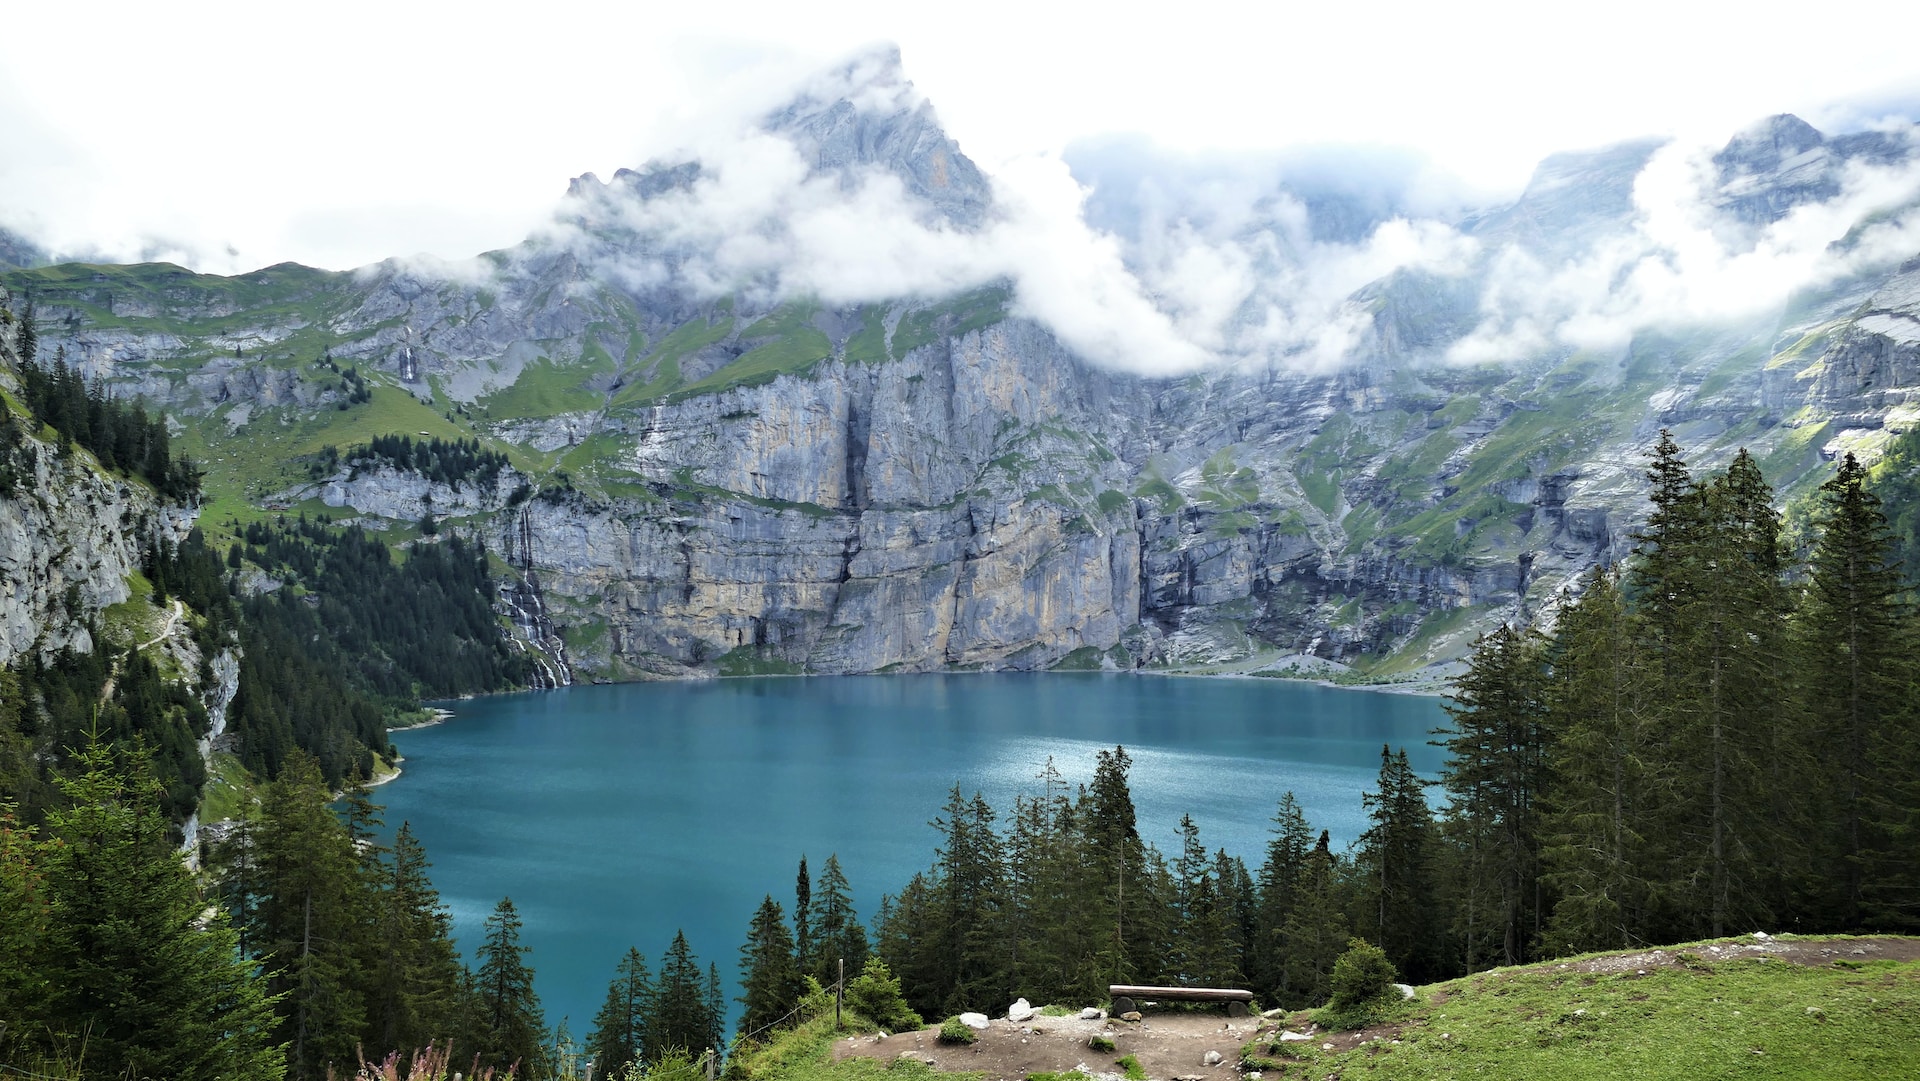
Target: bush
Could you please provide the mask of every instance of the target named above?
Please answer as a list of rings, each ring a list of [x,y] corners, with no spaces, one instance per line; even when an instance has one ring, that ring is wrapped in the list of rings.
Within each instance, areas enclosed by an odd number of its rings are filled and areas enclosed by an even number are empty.
[[[937,1039],[942,1044],[964,1045],[975,1043],[978,1034],[956,1016],[945,1020],[940,1027]]]
[[[1089,1048],[1097,1052],[1109,1053],[1115,1050],[1116,1046],[1112,1039],[1102,1034],[1095,1034],[1089,1040]]]
[[[1128,1081],[1148,1081],[1148,1075],[1134,1054],[1129,1054],[1116,1060],[1116,1065],[1119,1065]]]
[[[1350,939],[1348,950],[1337,959],[1331,976],[1332,996],[1326,1008],[1314,1012],[1314,1020],[1329,1028],[1338,1030],[1359,1028],[1388,1019],[1405,1000],[1395,985],[1396,971],[1381,949],[1361,939]]]
[[[880,1028],[890,1032],[909,1031],[923,1027],[924,1021],[908,1004],[904,998],[899,981],[879,958],[871,957],[866,961],[861,974],[846,983],[845,1000],[848,1008]]]
[[[1397,996],[1400,992],[1394,987],[1396,972],[1382,949],[1361,939],[1349,939],[1349,949],[1337,959],[1331,976],[1332,996],[1329,1005],[1336,1008],[1352,1007]]]

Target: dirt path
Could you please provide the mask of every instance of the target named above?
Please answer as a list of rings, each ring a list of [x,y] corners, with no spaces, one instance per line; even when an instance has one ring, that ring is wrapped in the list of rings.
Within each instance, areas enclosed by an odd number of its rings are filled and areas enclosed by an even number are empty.
[[[1189,1078],[1201,1081],[1226,1081],[1237,1076],[1238,1051],[1264,1022],[1258,1017],[1230,1019],[1220,1012],[1150,1014],[1136,1023],[1113,1019],[1083,1020],[1078,1017],[1036,1017],[1019,1024],[995,1018],[972,1045],[951,1046],[938,1043],[934,1028],[882,1037],[860,1036],[840,1040],[835,1046],[835,1059],[859,1056],[888,1060],[911,1056],[942,1071],[977,1071],[996,1081],[1022,1081],[1031,1073],[1083,1069],[1090,1074],[1119,1076],[1116,1058],[1134,1054],[1149,1077],[1157,1079]],[[1095,1034],[1104,1035],[1116,1045],[1112,1052],[1094,1051],[1088,1042]],[[1213,1066],[1204,1065],[1208,1051],[1218,1051],[1222,1062]]]
[[[160,634],[135,646],[135,651],[143,651],[175,634],[184,615],[184,606],[180,600],[174,599],[172,603],[172,609]],[[99,702],[103,704],[111,701],[117,685],[117,677],[119,673],[119,660],[116,659],[103,686]]]
[[[180,600],[174,599],[165,625],[160,634],[151,639],[136,646],[136,650],[142,651],[164,640],[173,636],[176,632],[180,622],[184,617],[184,606]]]

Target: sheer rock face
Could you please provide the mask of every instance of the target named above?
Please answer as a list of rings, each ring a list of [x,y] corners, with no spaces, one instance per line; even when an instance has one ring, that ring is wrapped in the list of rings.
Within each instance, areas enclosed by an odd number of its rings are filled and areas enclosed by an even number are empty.
[[[78,460],[79,450],[63,460],[51,445],[29,441],[13,460],[27,467],[11,497],[0,498],[0,666],[35,649],[48,656],[64,648],[90,653],[94,644],[87,625],[102,609],[129,599],[128,577],[140,567],[140,525],[152,521],[159,509],[149,493],[125,481],[99,477]]]
[[[177,542],[192,527],[192,510],[163,506],[146,486],[98,471],[84,450],[65,451],[32,435],[24,435],[17,447],[0,449],[12,471],[12,491],[0,494],[0,667],[32,651],[46,657],[66,648],[89,653],[95,646],[89,627],[105,608],[130,598],[129,578],[141,567],[141,545],[156,539]],[[5,364],[13,363],[12,349],[0,345],[0,387],[17,396],[19,389]]]
[[[1835,338],[1822,357],[1813,384],[1813,398],[1833,409],[1872,413],[1920,400],[1920,263],[1916,263],[1880,288]]]
[[[121,279],[40,296],[44,351],[62,343],[87,372],[160,402],[216,436],[246,439],[250,425],[312,423],[341,403],[337,374],[316,374],[312,343],[410,393],[469,432],[583,474],[512,507],[519,477],[478,492],[378,470],[283,494],[407,523],[431,511],[536,572],[557,620],[587,634],[577,652],[589,674],[708,674],[732,651],[819,672],[1046,666],[1086,649],[1123,664],[1151,655],[1218,660],[1264,644],[1339,659],[1401,650],[1410,668],[1456,656],[1492,621],[1550,615],[1555,597],[1593,565],[1621,560],[1644,506],[1643,449],[1670,426],[1703,472],[1751,445],[1782,484],[1807,483],[1825,453],[1866,446],[1920,413],[1920,266],[1844,280],[1752,324],[1643,335],[1626,349],[1543,352],[1495,370],[1447,363],[1446,349],[1481,323],[1481,277],[1400,270],[1347,298],[1367,318],[1351,363],[1341,371],[1217,370],[1167,380],[1119,374],[1071,353],[1041,327],[998,310],[978,319],[912,296],[844,310],[748,287],[722,298],[673,277],[694,252],[657,219],[711,177],[695,162],[577,179],[555,228],[453,274],[395,261],[348,276],[269,268],[294,282],[251,318],[236,309],[234,291],[171,280],[145,294]],[[884,52],[837,71],[762,126],[792,142],[811,183],[897,183],[933,228],[971,231],[993,215],[991,188]],[[1830,137],[1783,116],[1736,137],[1710,162],[1699,196],[1748,239],[1798,206],[1837,194],[1853,170],[1905,160],[1907,137],[1875,133]],[[1547,159],[1517,201],[1454,224],[1489,252],[1516,245],[1548,265],[1635,228],[1634,182],[1662,144],[1645,141]],[[767,342],[805,350],[750,374],[734,366]],[[1810,424],[1835,428],[1825,447],[1794,434]],[[778,334],[748,329],[793,316]]]
[[[1019,481],[994,467],[1009,430],[1052,422],[1081,431],[1100,428],[1090,409],[1112,377],[1063,360],[1056,345],[1034,326],[1014,321],[919,349],[887,366],[828,364],[810,374],[650,409],[628,426],[633,466],[665,489],[675,473],[689,474],[700,486],[748,495],[653,505],[594,505],[585,500],[529,503],[539,563],[550,600],[608,614],[613,653],[634,667],[701,665],[734,648],[749,647],[817,671],[925,670],[949,665],[1040,667],[1084,646],[1108,650],[1139,619],[1140,541],[1132,500],[1085,511],[1023,496],[1035,479],[1064,487],[1106,473],[1119,485],[1128,471],[1116,456],[1101,464],[1076,439],[1034,448],[1036,463]]]

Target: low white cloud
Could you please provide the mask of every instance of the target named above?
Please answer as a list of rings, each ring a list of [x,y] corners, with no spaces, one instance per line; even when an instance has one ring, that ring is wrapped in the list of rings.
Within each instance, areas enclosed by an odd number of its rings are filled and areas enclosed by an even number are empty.
[[[585,204],[583,225],[558,225],[556,239],[576,246],[630,288],[677,288],[705,297],[740,293],[759,303],[805,297],[841,305],[908,297],[939,297],[998,281],[1011,284],[1016,312],[1043,324],[1091,361],[1151,375],[1233,365],[1328,372],[1380,346],[1378,286],[1402,271],[1453,280],[1478,301],[1478,327],[1443,349],[1456,362],[1508,362],[1567,348],[1617,349],[1645,330],[1734,321],[1783,307],[1793,294],[1920,251],[1920,164],[1847,163],[1837,169],[1838,195],[1803,204],[1765,225],[1742,224],[1727,210],[1709,148],[1677,143],[1655,152],[1634,182],[1632,213],[1570,258],[1551,258],[1513,243],[1491,246],[1418,208],[1444,210],[1443,186],[1421,176],[1418,207],[1396,191],[1365,190],[1366,177],[1291,192],[1286,177],[1256,170],[1127,175],[1124,199],[1081,183],[1057,154],[1035,154],[1005,162],[991,179],[992,209],[984,223],[967,229],[938,218],[892,174],[876,166],[847,173],[819,172],[788,137],[756,131],[700,147],[700,175],[688,186],[640,200],[617,183]],[[869,107],[889,115],[919,105],[906,84],[890,84]],[[821,86],[820,103],[849,88]]]
[[[1150,375],[1225,365],[1282,365],[1323,370],[1339,364],[1364,335],[1367,320],[1349,296],[1366,284],[1403,268],[1463,274],[1479,248],[1474,241],[1437,222],[1388,218],[1351,244],[1315,241],[1307,208],[1297,199],[1244,183],[1204,186],[1200,203],[1156,202],[1126,236],[1089,224],[1089,194],[1058,155],[1034,154],[1004,162],[991,179],[992,210],[976,229],[933,217],[894,175],[876,166],[843,175],[815,172],[792,140],[757,131],[699,148],[699,176],[689,186],[640,199],[616,182],[603,192],[590,187],[578,221],[558,224],[548,239],[570,244],[630,288],[676,287],[707,297],[739,293],[759,303],[803,297],[839,305],[915,296],[938,297],[995,282],[1011,284],[1015,312],[1044,324],[1069,347],[1095,362]],[[907,104],[896,92],[873,106],[890,112]]]
[[[1709,147],[1672,144],[1655,153],[1634,183],[1634,215],[1622,230],[1602,238],[1576,257],[1552,266],[1519,249],[1505,249],[1490,261],[1481,306],[1484,322],[1449,351],[1453,359],[1466,362],[1513,360],[1554,347],[1609,349],[1622,347],[1641,331],[1727,323],[1782,309],[1796,292],[1827,287],[1855,273],[1880,269],[1920,252],[1920,159],[1881,165],[1856,158],[1838,167],[1838,193],[1825,200],[1804,202],[1764,226],[1741,223],[1726,208]]]

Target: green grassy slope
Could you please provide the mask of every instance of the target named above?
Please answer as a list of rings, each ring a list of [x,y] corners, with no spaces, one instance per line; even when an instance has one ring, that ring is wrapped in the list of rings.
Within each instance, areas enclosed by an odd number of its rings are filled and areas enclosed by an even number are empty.
[[[1318,1033],[1308,1042],[1279,1042],[1271,1031],[1246,1049],[1247,1064],[1267,1078],[1475,1078],[1550,1081],[1650,1079],[1868,1079],[1920,1077],[1920,961],[1883,959],[1849,950],[1877,940],[1800,940],[1788,935],[1773,942],[1789,949],[1817,944],[1835,947],[1831,957],[1815,956],[1812,964],[1728,947],[1751,946],[1753,939],[1720,940],[1654,951],[1589,955],[1535,966],[1497,970],[1419,989],[1419,997],[1402,1019],[1355,1033]],[[1909,939],[1878,941],[1912,946]]]

